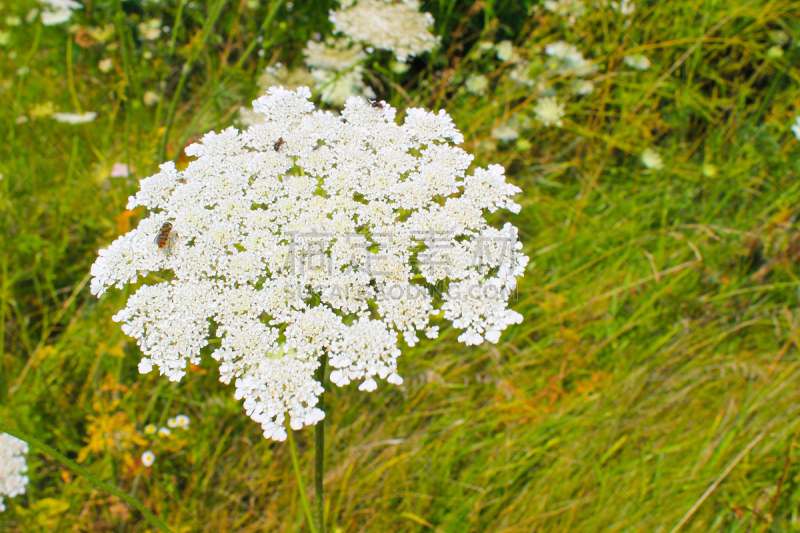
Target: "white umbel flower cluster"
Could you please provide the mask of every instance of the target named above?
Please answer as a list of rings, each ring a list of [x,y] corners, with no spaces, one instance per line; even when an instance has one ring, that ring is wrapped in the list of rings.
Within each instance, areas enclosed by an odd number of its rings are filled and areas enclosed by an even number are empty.
[[[0,512],[5,511],[4,496],[11,498],[19,495],[25,493],[25,488],[29,480],[28,476],[24,475],[27,470],[26,454],[28,453],[28,447],[27,443],[6,433],[0,434]]]
[[[66,22],[71,18],[72,10],[84,8],[81,4],[73,0],[39,0],[44,8],[41,17],[42,23],[47,26],[60,24]]]
[[[265,437],[283,441],[287,412],[293,429],[317,423],[325,414],[316,406],[323,387],[314,377],[322,356],[328,355],[332,382],[339,386],[360,380],[359,390],[374,391],[380,378],[401,385],[397,367],[399,336],[410,346],[418,343],[418,332],[435,339],[439,331],[429,320],[440,313],[464,332],[459,339],[467,345],[498,341],[500,332],[523,317],[506,305],[528,261],[511,223],[497,230],[484,221],[484,211],[521,210],[511,197],[522,190],[507,182],[499,164],[466,172],[474,158],[456,145],[464,140],[447,113],[409,109],[402,125],[395,123],[396,110],[383,102],[371,104],[356,96],[348,99],[341,116],[315,110],[307,86],[293,91],[273,87],[252,105],[266,120],[241,132],[233,128],[208,135],[185,151],[197,159],[181,172],[169,161],[158,174],[142,180],[139,192],[129,200],[128,209],[142,206],[152,211],[136,228],[101,251],[92,268],[91,292],[99,296],[112,286],[120,288],[152,272],[172,280],[141,286],[115,318],[144,351],[139,370],[144,374],[156,367],[173,382],[182,379],[188,363],[196,364],[212,330],[221,341],[213,356],[220,364],[221,382],[233,383],[248,415],[262,426]],[[155,236],[162,236],[163,249],[154,244]]]
[[[418,0],[405,0],[398,2],[391,0],[358,0],[354,6],[336,11],[331,11],[329,17],[334,26],[334,31],[348,36],[351,40],[371,45],[377,48],[392,51],[399,61],[405,61],[409,58],[432,50],[439,45],[439,38],[433,35],[429,29],[435,23],[431,13],[419,11],[420,5]]]

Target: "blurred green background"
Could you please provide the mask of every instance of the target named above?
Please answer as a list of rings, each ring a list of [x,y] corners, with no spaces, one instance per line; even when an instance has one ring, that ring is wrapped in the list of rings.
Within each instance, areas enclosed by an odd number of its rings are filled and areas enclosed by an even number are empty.
[[[359,75],[353,88],[397,106],[448,110],[479,166],[500,162],[520,188],[521,215],[510,215],[532,260],[512,306],[526,317],[496,344],[465,348],[448,327],[438,339],[404,349],[399,366],[406,383],[365,394],[351,386],[329,393],[326,521],[331,531],[364,532],[779,532],[800,531],[800,457],[796,440],[800,411],[799,143],[790,127],[800,112],[800,3],[793,0],[622,2],[504,0],[464,1],[432,0],[418,6],[432,15],[439,46],[404,63],[377,47],[348,72]],[[44,25],[42,4],[18,0],[0,2],[0,270],[0,424],[28,432],[143,504],[177,531],[306,531],[287,443],[267,442],[223,383],[210,356],[177,384],[136,371],[141,352],[111,319],[131,290],[113,291],[98,300],[88,293],[89,268],[99,250],[135,225],[142,212],[124,210],[128,195],[167,158],[186,166],[182,148],[207,131],[247,122],[247,107],[271,82],[310,79],[303,48],[332,35],[332,1],[152,1],[84,0],[65,23]],[[142,514],[44,453],[30,451],[27,494],[7,500],[0,521],[2,531],[151,531]],[[295,432],[307,492],[313,478],[313,430]],[[190,426],[163,437],[145,432],[180,413],[190,416]],[[58,113],[97,113],[90,123],[60,123]],[[544,124],[547,108],[564,104],[562,126]],[[311,91],[321,95],[347,73],[338,72]],[[563,41],[576,47],[559,56],[546,46]],[[157,453],[152,468],[140,464],[145,449]]]

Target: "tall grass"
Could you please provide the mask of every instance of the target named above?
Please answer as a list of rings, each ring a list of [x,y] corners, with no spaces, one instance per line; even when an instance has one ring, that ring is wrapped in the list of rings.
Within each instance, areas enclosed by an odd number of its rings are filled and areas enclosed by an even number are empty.
[[[328,444],[325,516],[331,531],[545,532],[658,531],[786,532],[800,529],[800,474],[796,441],[800,392],[798,200],[800,196],[800,149],[788,127],[800,110],[799,5],[789,0],[641,2],[629,27],[610,7],[591,9],[572,26],[553,13],[516,3],[429,2],[443,46],[392,81],[378,53],[371,74],[382,83],[379,96],[398,107],[444,107],[452,114],[478,164],[501,162],[524,191],[517,223],[531,261],[514,306],[527,320],[504,334],[500,344],[465,348],[447,328],[439,339],[404,350],[399,364],[406,384],[366,394],[349,387],[326,393]],[[308,490],[313,470],[313,431],[293,434],[306,487],[298,487],[288,444],[266,442],[219,379],[209,356],[178,384],[137,373],[138,350],[110,319],[129,294],[121,290],[97,300],[87,292],[88,270],[99,248],[131,227],[141,213],[125,211],[126,199],[155,167],[158,152],[179,155],[187,139],[230,124],[237,108],[256,96],[257,69],[275,59],[297,65],[302,45],[314,31],[328,31],[325,6],[309,2],[252,9],[244,3],[146,3],[97,1],[72,19],[80,27],[114,24],[117,33],[106,43],[77,46],[77,33],[36,23],[7,28],[12,40],[1,50],[1,172],[0,424],[21,429],[75,462],[84,449],[83,469],[143,504],[175,531],[300,531],[307,526],[300,490]],[[46,453],[31,451],[28,493],[8,501],[0,528],[9,531],[150,531],[143,514]],[[570,98],[562,129],[531,126],[514,142],[498,142],[489,132],[510,119],[530,118],[541,89],[515,85],[493,54],[479,54],[478,41],[510,39],[530,59],[546,43],[566,39],[602,66],[592,95]],[[51,100],[62,110],[98,111],[98,121],[77,127],[31,116],[33,107]],[[137,24],[154,15],[181,32],[158,43],[147,61]],[[181,411],[192,418],[190,430],[159,439],[143,436],[146,423],[161,425]],[[475,96],[460,89],[465,75],[481,71],[491,80],[489,93]],[[666,161],[664,170],[645,169],[638,156],[648,147],[655,147]],[[643,73],[626,67],[624,55],[644,52],[654,65]],[[767,54],[779,29],[791,37],[782,57]],[[132,164],[130,179],[108,178],[113,162]],[[25,14],[34,3],[6,3],[1,14]],[[147,109],[140,98],[149,89],[162,95],[160,106]],[[156,451],[156,464],[145,470],[138,459],[145,448]],[[113,57],[116,70],[103,75],[96,65],[104,57]],[[258,36],[264,36],[264,57],[251,53]]]

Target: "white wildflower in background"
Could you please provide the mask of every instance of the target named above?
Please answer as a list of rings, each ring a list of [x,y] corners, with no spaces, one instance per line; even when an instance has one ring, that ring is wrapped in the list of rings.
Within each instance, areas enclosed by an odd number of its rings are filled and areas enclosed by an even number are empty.
[[[160,19],[153,19],[139,23],[138,27],[139,31],[138,35],[142,39],[152,41],[158,39],[161,35],[161,23]]]
[[[0,46],[6,46],[10,41],[10,33],[6,31],[0,31]]]
[[[545,126],[555,125],[559,127],[563,126],[561,118],[565,115],[565,106],[563,103],[559,103],[555,97],[546,97],[538,100],[536,105],[533,110],[536,117]]]
[[[597,66],[592,64],[584,58],[582,54],[575,45],[569,44],[563,41],[559,41],[545,46],[545,53],[555,60],[555,68],[561,75],[570,74],[581,76],[587,75],[597,70]]]
[[[507,123],[499,126],[491,130],[491,136],[496,139],[503,142],[509,142],[514,141],[518,138],[519,134],[518,129],[511,124]]]
[[[791,128],[795,136],[799,141],[800,139],[800,116],[796,117],[796,122]]]
[[[29,452],[27,443],[6,433],[0,435],[0,512],[5,511],[4,496],[12,498],[25,492],[25,487],[29,481],[28,476],[24,475],[28,469],[25,455]]]
[[[7,26],[11,27],[18,26],[21,24],[21,19],[19,16],[13,15],[7,15],[6,18],[6,22]]]
[[[153,424],[148,424],[144,429],[145,434],[150,435],[152,435],[156,433],[157,429],[155,425]]]
[[[360,47],[352,46],[344,39],[329,39],[325,42],[308,41],[303,52],[305,59],[305,64],[310,67],[340,72],[350,69],[367,58],[367,56]]]
[[[500,61],[507,62],[513,62],[519,60],[519,57],[511,41],[505,39],[496,45],[496,53],[497,57]]]
[[[652,148],[648,148],[643,151],[641,158],[642,162],[648,169],[659,170],[664,169],[663,161],[661,155]]]
[[[435,23],[431,14],[426,12],[419,12],[420,5],[417,0],[406,0],[396,3],[391,0],[359,0],[353,7],[342,6],[341,10],[331,11],[329,17],[334,26],[335,33],[341,33],[355,41],[393,52],[399,61],[406,61],[409,57],[417,56],[434,49],[439,43],[439,38],[433,35],[429,29]]]
[[[614,10],[619,11],[622,15],[629,16],[633,14],[635,10],[635,3],[629,0],[622,0],[620,3],[613,1],[609,4]]]
[[[93,112],[87,112],[82,114],[72,113],[52,113],[52,118],[59,122],[71,124],[78,124],[92,122],[97,117],[97,113]]]
[[[149,467],[153,465],[155,460],[155,454],[151,451],[148,450],[143,453],[141,457],[142,463],[145,467]]]
[[[643,71],[649,69],[651,64],[648,58],[642,54],[631,54],[623,57],[623,61],[629,66],[634,69]]]
[[[82,9],[83,5],[73,0],[40,0],[40,2],[45,8],[41,14],[42,23],[47,26],[60,24],[68,21],[72,15],[72,10],[77,9]]]
[[[592,82],[587,80],[577,80],[572,86],[572,90],[573,94],[580,95],[586,95],[592,93],[594,89],[594,86]]]
[[[769,48],[766,53],[766,56],[771,59],[778,59],[784,56],[784,52],[782,47],[777,45],[774,45]]]
[[[39,12],[39,10],[35,8],[31,8],[25,17],[25,21],[28,23],[32,23],[35,19],[37,16]]]
[[[789,35],[785,32],[781,30],[777,30],[769,33],[770,38],[776,45],[780,46],[784,46],[788,44],[790,39]]]
[[[544,5],[545,9],[561,16],[567,17],[568,26],[574,24],[578,18],[584,15],[586,11],[586,6],[582,0],[545,0]]]
[[[99,61],[98,66],[99,70],[104,73],[106,73],[113,69],[113,60],[110,58],[106,58],[104,59]]]
[[[100,296],[111,286],[120,288],[151,272],[171,271],[171,280],[141,286],[114,317],[143,350],[140,373],[157,368],[172,381],[179,381],[208,345],[212,320],[221,343],[214,352],[223,382],[236,384],[235,399],[243,399],[246,413],[262,427],[265,437],[283,441],[287,413],[294,429],[317,423],[325,414],[316,406],[323,387],[314,377],[322,356],[327,355],[331,381],[340,387],[359,380],[359,390],[375,390],[378,378],[401,385],[397,364],[400,335],[407,345],[417,344],[419,332],[435,339],[439,331],[429,320],[438,314],[463,331],[458,340],[468,345],[499,341],[500,332],[523,318],[507,304],[528,261],[513,225],[495,229],[484,220],[484,211],[521,210],[510,198],[521,190],[505,181],[504,170],[499,164],[466,172],[474,158],[456,145],[464,140],[447,113],[408,109],[402,126],[395,122],[396,110],[384,102],[369,103],[357,97],[348,99],[341,117],[315,110],[308,87],[295,92],[273,87],[253,105],[267,120],[244,131],[228,128],[186,148],[187,155],[198,158],[180,172],[171,161],[161,165],[161,172],[142,180],[139,192],[129,200],[128,209],[142,206],[152,211],[137,227],[102,250],[92,268],[91,293]],[[162,233],[164,248],[153,242]]]
[[[176,416],[174,420],[176,427],[183,429],[188,429],[190,421],[189,416],[181,414]]]
[[[110,174],[110,178],[127,178],[129,175],[129,168],[127,164],[116,162],[112,167]]]
[[[537,82],[529,76],[530,64],[526,61],[520,61],[508,74],[510,79],[519,84],[529,87],[535,86]]]
[[[488,80],[485,75],[479,74],[471,74],[467,79],[465,83],[465,87],[468,92],[475,94],[482,95],[486,90],[488,86]]]
[[[312,70],[312,75],[315,80],[316,88],[319,90],[322,101],[332,104],[340,105],[344,104],[347,98],[355,94],[363,96],[369,99],[375,98],[376,96],[371,87],[367,86],[363,83],[363,69],[359,66],[346,72],[342,73],[327,70],[317,69]]]
[[[143,102],[147,107],[151,107],[157,104],[161,99],[160,95],[152,91],[146,91],[143,96]]]
[[[709,178],[713,178],[717,174],[717,170],[716,166],[710,163],[707,163],[703,165],[702,170],[703,175]]]

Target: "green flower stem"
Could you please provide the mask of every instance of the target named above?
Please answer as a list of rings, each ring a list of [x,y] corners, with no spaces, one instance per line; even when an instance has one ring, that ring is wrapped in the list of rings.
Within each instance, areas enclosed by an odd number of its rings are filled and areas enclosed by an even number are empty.
[[[325,419],[318,421],[315,427],[315,438],[316,442],[315,451],[315,504],[314,509],[316,528],[318,533],[324,533],[324,497],[323,488],[324,466],[324,433]],[[320,360],[320,366],[317,370],[315,378],[324,387],[326,386],[325,377],[327,358],[326,352]],[[319,397],[318,409],[325,410],[324,397],[324,391]]]
[[[316,529],[307,498],[297,456],[297,452],[293,434],[294,430],[289,426],[287,430],[288,437],[293,465],[302,504],[312,533],[318,533]]]
[[[13,429],[3,425],[0,429],[5,432],[26,442],[32,447],[37,449],[46,454],[51,456],[77,474],[85,478],[99,489],[107,491],[138,509],[144,516],[147,521],[164,533],[172,533],[167,525],[146,508],[142,503],[101,480],[87,470],[49,446],[41,442],[34,437],[18,429]]]

